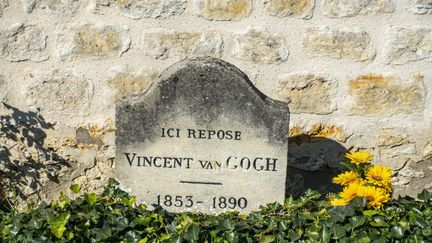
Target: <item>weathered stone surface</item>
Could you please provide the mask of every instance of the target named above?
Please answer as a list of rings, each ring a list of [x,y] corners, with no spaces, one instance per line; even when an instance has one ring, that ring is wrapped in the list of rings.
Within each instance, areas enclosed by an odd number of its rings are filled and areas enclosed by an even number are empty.
[[[4,9],[8,6],[8,0],[0,0],[0,18],[2,17]]]
[[[306,19],[312,18],[313,14],[313,10],[315,6],[315,0],[263,0],[263,6],[264,12],[269,15],[280,17],[287,17],[291,16]]]
[[[170,211],[192,211],[217,212],[234,209],[243,212],[249,212],[269,202],[283,201],[285,190],[286,167],[288,144],[288,129],[289,113],[286,104],[272,100],[258,91],[240,70],[229,64],[218,59],[208,58],[198,58],[178,63],[163,72],[159,81],[154,83],[144,94],[121,100],[117,103],[116,114],[116,177],[139,198],[150,204],[158,202]],[[219,202],[230,198],[237,201],[228,205]],[[176,198],[183,203],[169,203]]]
[[[78,0],[42,0],[38,5],[42,8],[46,10],[50,13],[59,14],[71,15],[75,14],[80,6],[80,1]]]
[[[24,11],[27,13],[32,13],[35,8],[40,8],[45,10],[49,13],[58,14],[71,15],[75,14],[78,9],[80,5],[80,1],[78,0],[21,0],[23,7]]]
[[[76,118],[82,116],[87,110],[89,103],[89,99],[93,91],[92,84],[88,81],[84,79],[82,75],[71,69],[62,70],[58,69],[56,69],[46,72],[47,71],[28,70],[24,80],[30,84],[26,90],[26,100],[28,105],[34,109],[39,108],[42,114],[46,119],[53,120],[63,123],[70,121],[71,118]]]
[[[282,34],[276,33],[272,33],[268,31],[255,28],[249,28],[244,32],[234,34],[234,43],[232,52],[233,56],[239,59],[261,64],[268,64],[281,63],[286,61],[288,57],[289,53],[286,38]]]
[[[297,113],[326,114],[328,114],[336,110],[337,106],[335,100],[337,83],[335,80],[325,76],[306,73],[291,73],[281,77],[279,82],[278,95],[284,101],[290,101],[290,112]]]
[[[122,14],[133,19],[148,18],[156,18],[164,19],[181,15],[184,11],[187,5],[187,0],[113,0],[114,4],[119,8]]]
[[[432,61],[432,28],[415,27],[407,28],[393,27],[389,32],[386,37],[387,41],[385,49],[385,57],[386,63],[399,64],[404,64],[409,62],[423,60]]]
[[[36,0],[21,0],[22,6],[25,13],[31,13],[35,7],[36,5]]]
[[[317,123],[308,128],[298,125],[294,125],[289,132],[289,158],[288,162],[290,166],[305,171],[316,171],[330,168],[335,170],[342,169],[339,161],[343,161],[346,150],[340,143],[345,143],[352,134],[352,132],[347,131],[343,126]]]
[[[378,135],[378,140],[377,145],[380,147],[390,147],[401,146],[401,145],[409,143],[407,136],[407,131],[405,130],[407,129],[391,127],[393,128],[385,128],[381,129]]]
[[[204,33],[200,32],[178,32],[165,29],[153,29],[144,31],[141,44],[141,48],[145,54],[154,58],[163,60],[172,57],[182,59],[194,56],[209,56],[220,57],[222,50],[223,41],[222,36],[218,33],[213,31]]]
[[[423,158],[427,159],[431,159],[432,157],[432,140],[430,141],[429,141],[424,145],[423,154]],[[432,170],[432,167],[431,168]]]
[[[0,34],[0,46],[1,56],[5,59],[12,62],[16,62],[29,60],[37,62],[45,61],[49,58],[49,54],[47,48],[47,36],[42,29],[32,25],[26,25],[22,23],[18,23],[9,27],[7,30],[3,30]]]
[[[372,115],[391,115],[404,113],[408,114],[420,111],[424,108],[425,94],[423,83],[423,77],[415,74],[411,79],[411,81],[404,84],[398,84],[394,82],[396,78],[390,75],[376,74],[367,74],[359,77],[349,82],[349,92],[355,98],[355,103],[351,109],[351,114]]]
[[[373,59],[375,56],[376,52],[370,41],[370,37],[369,34],[363,31],[339,30],[334,30],[327,27],[313,27],[307,29],[303,39],[303,46],[306,52],[310,56],[325,56],[335,58],[347,58],[359,61],[363,61]]]
[[[130,45],[130,38],[127,32],[124,28],[111,25],[95,24],[72,23],[61,26],[56,32],[56,47],[55,51],[58,57],[62,59],[71,58],[88,58],[86,57],[100,58],[110,56],[119,56],[124,52],[128,50]]]
[[[195,5],[198,15],[210,20],[239,20],[248,16],[252,9],[252,0],[220,0],[216,1],[210,0],[196,0]]]
[[[6,80],[5,76],[0,74],[0,101],[4,101],[6,100],[7,94],[9,89],[6,84]]]
[[[134,73],[126,67],[119,67],[112,68],[111,72],[110,77],[107,81],[109,85],[116,89],[115,100],[118,100],[122,98],[127,96],[131,96],[142,92],[146,90],[150,85],[158,76],[159,72],[155,70],[150,70],[146,73]]]
[[[410,12],[412,13],[421,15],[426,14],[432,14],[432,0],[407,0],[406,3],[405,9]]]
[[[395,9],[395,5],[394,0],[348,0],[350,1],[344,0],[324,0],[323,7],[323,11],[324,15],[330,17],[334,18],[345,17],[350,17],[358,15],[370,14],[385,13],[392,13]]]

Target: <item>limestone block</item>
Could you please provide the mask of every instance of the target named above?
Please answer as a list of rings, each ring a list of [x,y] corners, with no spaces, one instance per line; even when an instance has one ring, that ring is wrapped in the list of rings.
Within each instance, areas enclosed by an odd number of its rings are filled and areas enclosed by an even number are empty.
[[[182,59],[193,56],[210,56],[219,57],[222,51],[223,41],[222,37],[219,33],[214,31],[204,32],[181,32],[164,29],[152,29],[144,31],[141,43],[141,48],[145,54],[154,58],[163,60],[172,57]]]
[[[252,0],[220,0],[216,1],[212,0],[195,0],[195,5],[197,14],[202,17],[209,20],[239,20],[248,16],[252,9]]]
[[[291,17],[289,16],[296,17],[306,19],[312,18],[313,14],[313,10],[315,6],[315,0],[264,0],[263,5],[264,13],[274,16],[279,17]]]
[[[72,69],[55,69],[50,71],[28,70],[26,71],[25,80],[29,85],[25,91],[26,100],[28,105],[34,109],[40,109],[42,115],[49,121],[54,120],[63,123],[67,123],[76,118],[82,117],[88,108],[90,96],[92,95],[93,90],[92,83],[84,79],[82,75]]]
[[[291,112],[296,113],[326,114],[331,113],[337,109],[337,106],[335,101],[337,82],[333,79],[326,76],[318,75],[307,73],[292,73],[280,77],[278,94],[281,99],[285,101],[290,101],[289,107]]]
[[[395,4],[394,0],[324,0],[323,7],[323,14],[328,17],[335,18],[346,17],[350,17],[358,15],[372,14],[385,13],[390,13],[394,12],[395,8]]]
[[[110,76],[107,81],[108,85],[115,89],[115,94],[114,101],[118,100],[124,97],[138,94],[146,90],[154,80],[158,77],[159,73],[157,70],[149,70],[146,72],[142,71],[136,74],[127,67],[116,66],[110,70]]]
[[[325,56],[335,58],[348,58],[357,61],[364,61],[374,59],[376,52],[371,43],[369,34],[365,31],[347,30],[341,30],[331,29],[328,27],[313,27],[306,30],[303,40],[303,46],[306,52],[309,56],[316,57]]]
[[[187,5],[187,0],[114,0],[114,4],[119,8],[121,13],[125,16],[134,19],[146,18],[165,19],[181,15],[184,11]]]
[[[399,27],[394,27],[388,32],[386,37],[385,58],[386,63],[399,64],[404,64],[410,62],[417,61],[421,60],[432,61],[432,28],[420,27],[403,28]]]
[[[125,28],[111,25],[98,24],[71,23],[59,27],[56,32],[56,37],[55,41],[56,47],[55,52],[58,57],[62,59],[71,58],[99,58],[111,56],[119,56],[129,49],[131,40]]]
[[[244,32],[234,33],[234,40],[232,52],[233,56],[241,60],[249,61],[260,64],[276,64],[284,62],[287,60],[289,53],[286,37],[281,34],[277,33],[272,33],[268,31],[257,28],[249,28]]]
[[[409,12],[416,14],[422,15],[425,14],[432,14],[432,0],[407,0],[406,3],[405,9]]]
[[[381,115],[386,116],[404,113],[405,114],[409,114],[420,111],[424,108],[425,94],[423,83],[423,77],[416,75],[412,76],[410,81],[404,84],[395,83],[396,77],[391,75],[377,74],[369,74],[360,76],[349,82],[349,91],[351,96],[353,96],[355,103],[351,109],[351,114],[364,115]]]
[[[44,31],[40,28],[36,26],[32,25],[26,25],[22,23],[12,24],[7,30],[2,30],[0,33],[0,52],[2,57],[7,60],[13,62],[25,61],[30,60],[36,62],[41,62],[46,60],[50,57],[49,53],[47,49],[47,36]]]

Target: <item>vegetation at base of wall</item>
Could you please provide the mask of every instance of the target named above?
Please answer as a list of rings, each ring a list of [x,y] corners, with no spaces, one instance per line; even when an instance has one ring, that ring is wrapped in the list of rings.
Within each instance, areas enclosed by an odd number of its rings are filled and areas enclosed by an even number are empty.
[[[431,194],[425,190],[419,194],[417,200],[407,197],[390,200],[384,207],[377,209],[368,207],[366,199],[360,198],[355,199],[345,206],[331,206],[327,198],[323,199],[319,193],[309,190],[301,197],[297,199],[290,197],[286,198],[284,204],[271,203],[247,215],[234,212],[228,212],[217,215],[209,215],[198,213],[170,213],[159,207],[148,211],[146,204],[136,204],[136,198],[119,189],[118,183],[111,179],[102,194],[86,193],[73,199],[61,195],[58,200],[21,212],[13,210],[0,210],[0,241],[11,242],[64,242],[68,241],[87,242],[249,242],[327,242],[331,241],[350,242],[386,242],[390,241],[417,242],[432,242],[432,205]],[[71,190],[78,194],[80,190],[78,185],[72,185]]]

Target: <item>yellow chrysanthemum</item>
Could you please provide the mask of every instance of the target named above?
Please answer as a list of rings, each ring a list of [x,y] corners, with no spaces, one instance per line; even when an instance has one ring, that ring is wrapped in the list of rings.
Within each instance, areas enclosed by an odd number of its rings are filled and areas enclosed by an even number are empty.
[[[370,207],[372,207],[379,208],[383,206],[383,204],[390,200],[390,194],[386,193],[384,189],[371,186],[364,186],[359,189],[358,194],[359,196],[363,197],[367,200],[369,208]]]
[[[359,190],[363,187],[362,184],[355,182],[350,184],[349,185],[344,187],[342,192],[339,193],[340,197],[348,202],[355,198],[355,197],[359,196]]]
[[[347,185],[353,182],[355,182],[360,179],[358,173],[352,171],[348,171],[338,175],[338,176],[333,178],[333,183],[341,185]]]
[[[390,167],[379,165],[375,165],[370,167],[369,167],[366,173],[366,178],[368,182],[373,184],[377,186],[383,187],[390,191],[391,191],[391,184],[390,179],[392,175],[392,172]]]
[[[353,163],[358,165],[359,164],[367,163],[372,160],[373,160],[373,155],[366,151],[357,151],[359,152],[352,153],[348,153],[344,156],[347,158]]]
[[[348,203],[345,199],[341,199],[335,198],[330,201],[330,202],[332,206],[344,206],[348,204]]]

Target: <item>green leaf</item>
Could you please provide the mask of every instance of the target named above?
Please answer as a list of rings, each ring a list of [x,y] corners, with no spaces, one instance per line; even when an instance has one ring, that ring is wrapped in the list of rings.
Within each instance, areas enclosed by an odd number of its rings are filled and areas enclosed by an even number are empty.
[[[49,221],[48,222],[49,226],[50,225],[51,234],[52,233],[57,237],[55,238],[61,239],[66,228],[65,226],[68,221],[70,217],[70,213],[68,212],[64,212],[66,213],[63,213]]]
[[[367,200],[365,198],[361,197],[356,197],[356,198],[352,200],[350,204],[354,207],[358,209],[362,209],[365,208],[367,204]]]
[[[380,216],[375,216],[377,217],[373,217],[372,221],[370,223],[371,226],[376,227],[389,227],[389,226],[386,222],[384,218]]]
[[[260,243],[270,243],[276,241],[276,236],[272,235],[264,235],[266,236],[261,236],[258,241]]]
[[[190,225],[186,233],[186,237],[185,238],[190,241],[197,241],[199,240],[200,226],[194,223]]]
[[[380,213],[378,212],[380,211],[374,210],[365,210],[364,212],[363,210],[363,215],[368,216],[372,216]]]
[[[97,201],[98,197],[98,195],[94,193],[86,193],[84,196],[85,199],[90,206],[91,206]]]
[[[334,207],[328,210],[329,213],[333,222],[342,222],[349,216],[353,216],[355,212],[352,206],[348,205],[349,206],[340,206]]]
[[[427,237],[431,237],[432,235],[432,228],[430,227],[428,228],[426,228],[422,229],[422,235]]]
[[[77,194],[80,192],[80,188],[81,189],[79,184],[74,184],[70,186],[71,191]]]
[[[422,200],[422,201],[427,203],[430,199],[431,198],[431,194],[427,191],[429,190],[423,189],[423,191],[419,194],[418,195],[418,199]]]
[[[354,216],[349,219],[351,226],[353,229],[360,226],[364,224],[366,220],[366,217],[362,216]]]
[[[296,241],[300,239],[302,237],[293,230],[291,228],[288,233],[288,236],[291,241]]]
[[[345,236],[346,234],[345,228],[342,226],[337,224],[333,226],[332,235],[332,239],[339,239]]]
[[[395,227],[391,228],[390,232],[390,236],[395,239],[400,239],[404,238],[404,231],[402,227],[400,226],[393,226]]]

